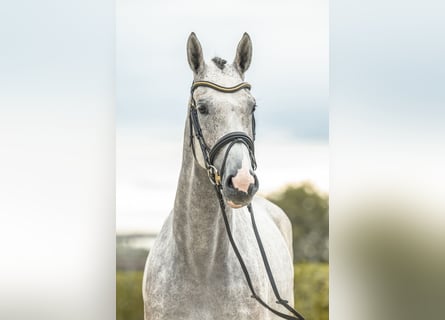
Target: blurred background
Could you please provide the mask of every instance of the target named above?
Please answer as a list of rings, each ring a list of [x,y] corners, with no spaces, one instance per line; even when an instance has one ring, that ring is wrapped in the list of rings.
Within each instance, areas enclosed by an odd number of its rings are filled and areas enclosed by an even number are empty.
[[[122,91],[118,91],[119,111],[115,107],[115,78],[122,84],[123,62],[143,65],[150,62],[155,80],[138,82],[124,81],[144,93],[164,88],[162,99],[177,98],[180,104],[169,104],[172,118],[179,113],[178,128],[159,126],[171,130],[176,143],[181,144],[174,130],[182,130],[189,84],[191,79],[185,58],[185,41],[191,29],[197,32],[208,57],[218,54],[230,60],[243,30],[250,32],[255,47],[253,64],[246,77],[253,84],[257,99],[262,96],[257,118],[262,118],[258,147],[285,125],[267,129],[287,105],[279,98],[313,93],[306,68],[314,75],[327,69],[327,49],[315,51],[310,48],[327,47],[327,9],[318,10],[318,2],[246,1],[242,4],[229,1],[215,4],[189,1],[186,8],[178,2],[141,4],[137,1],[85,0],[8,1],[0,12],[0,163],[0,319],[114,320],[117,284],[119,309],[142,314],[141,308],[128,305],[141,303],[138,273],[118,272],[116,285],[116,255],[115,174],[123,182],[124,137],[130,136],[135,124],[123,125],[123,113],[118,116],[118,173],[115,169],[115,115],[136,104],[122,101]],[[445,238],[444,152],[445,94],[443,83],[445,75],[445,43],[443,39],[445,2],[437,0],[414,1],[388,0],[359,1],[337,0],[329,3],[330,85],[329,110],[329,176],[329,306],[330,318],[345,320],[443,319],[445,312]],[[269,197],[286,189],[287,182],[300,188],[299,180],[306,180],[322,193],[327,193],[320,180],[306,172],[326,173],[324,165],[303,165],[314,146],[304,133],[312,131],[307,128],[299,132],[292,145],[302,147],[312,144],[304,153],[288,147],[299,155],[293,158],[296,170],[263,191]],[[151,232],[152,211],[128,197],[124,200],[121,186],[118,190],[118,233],[124,235],[140,223],[143,233]],[[305,127],[303,106],[318,107],[306,101],[285,112],[289,121],[294,121],[296,129]],[[160,134],[134,135],[150,148],[157,141],[167,141],[170,133],[165,130]],[[170,59],[161,74],[154,71],[157,63],[148,58],[156,50]],[[172,167],[167,196],[164,215],[170,208],[178,172]],[[266,169],[267,157],[263,157],[259,168],[263,168],[261,189],[271,182],[265,175],[279,171]],[[162,120],[154,114],[143,116],[139,113],[146,130]],[[144,219],[124,223],[120,218],[139,208]],[[289,83],[276,81],[285,77],[289,69],[294,82],[301,73],[305,81],[289,88]],[[167,74],[178,85],[155,87],[162,74]],[[156,203],[153,193],[146,189],[137,198]],[[129,56],[123,60],[124,40],[137,45],[128,47]],[[325,95],[324,86],[312,86],[318,90],[311,99]],[[178,147],[172,147],[175,157],[163,157],[161,162],[179,158]],[[138,185],[139,177],[148,175],[141,171],[128,186]],[[142,157],[129,157],[134,163],[147,161]],[[273,85],[286,89],[272,95]],[[314,119],[306,123],[313,128],[320,128]],[[120,281],[122,275],[128,279],[135,275],[135,281]],[[142,78],[152,76],[140,67]],[[146,112],[157,111],[147,103]],[[123,34],[123,25],[132,31]],[[119,319],[132,317],[118,313]],[[134,299],[123,300],[134,292]],[[164,41],[155,38],[161,33]],[[143,164],[143,170],[153,170]]]
[[[219,56],[231,62],[234,57],[236,47],[244,32],[249,32],[253,42],[253,60],[245,79],[252,84],[252,92],[258,102],[256,147],[260,193],[284,209],[293,223],[295,276],[295,301],[297,309],[309,319],[328,319],[328,220],[329,162],[328,146],[329,138],[328,89],[329,76],[328,1],[279,1],[272,4],[268,1],[226,1],[218,5],[207,1],[128,1],[118,0],[116,10],[116,73],[117,88],[116,182],[117,278],[116,289],[117,295],[116,308],[117,320],[143,319],[143,308],[141,290],[143,268],[151,246],[165,219],[172,209],[182,157],[183,134],[192,75],[186,59],[186,40],[193,30],[200,40],[206,60]]]

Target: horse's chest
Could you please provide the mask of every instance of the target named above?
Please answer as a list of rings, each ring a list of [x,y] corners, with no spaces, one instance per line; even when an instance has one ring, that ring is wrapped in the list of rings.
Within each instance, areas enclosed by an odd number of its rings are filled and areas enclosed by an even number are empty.
[[[271,314],[251,297],[251,293],[238,260],[229,244],[224,254],[220,257],[209,255],[194,265],[186,262],[184,252],[177,251],[167,240],[161,250],[153,250],[153,259],[148,271],[146,298],[146,319],[217,319],[238,319],[242,320],[261,319],[271,319]],[[273,305],[275,300],[272,292],[254,234],[248,221],[238,220],[233,223],[233,235],[247,268],[254,287],[257,294]],[[265,228],[264,221],[260,218],[258,224],[276,281],[284,296],[287,296],[284,285],[291,288],[292,276],[292,266],[288,250],[279,232],[272,228]]]
[[[193,276],[182,273],[181,280],[174,283],[165,283],[165,289],[164,293],[158,296],[153,295],[153,299],[158,299],[158,306],[161,308],[150,308],[154,311],[158,309],[160,317],[154,317],[154,319],[176,319],[193,320],[200,319],[205,320],[209,319],[216,320],[238,319],[243,320],[266,319],[264,309],[252,298],[242,273],[234,276],[229,274],[224,275],[218,272],[216,275],[211,275],[205,279],[199,279]],[[252,274],[252,280],[258,287],[259,280],[256,274]],[[177,271],[176,280],[181,273],[181,271]]]

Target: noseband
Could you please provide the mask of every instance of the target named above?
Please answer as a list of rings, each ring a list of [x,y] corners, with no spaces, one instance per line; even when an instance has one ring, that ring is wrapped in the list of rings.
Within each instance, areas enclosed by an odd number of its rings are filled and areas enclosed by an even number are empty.
[[[204,138],[199,121],[196,102],[193,95],[196,88],[201,87],[207,87],[225,93],[233,93],[243,89],[249,89],[251,88],[250,84],[243,82],[233,87],[226,87],[207,81],[197,81],[192,84],[191,90],[190,117],[190,142],[195,160],[196,158],[193,136],[197,138],[200,146],[209,178],[212,184],[217,185],[221,185],[221,179],[229,151],[235,143],[242,143],[247,147],[251,159],[252,169],[256,171],[256,162],[254,154],[255,124],[254,114],[252,112],[252,132],[253,140],[250,136],[243,132],[231,132],[218,139],[212,148],[209,148]],[[217,155],[226,145],[229,145],[226,151],[222,165],[221,172],[219,173],[214,164],[215,159]]]
[[[254,232],[261,255],[267,274],[270,283],[277,301],[276,302],[284,307],[295,316],[291,316],[283,313],[271,307],[257,295],[254,288],[247,268],[234,240],[227,217],[225,203],[223,199],[222,190],[221,177],[224,172],[224,168],[230,149],[237,143],[242,143],[248,148],[253,171],[257,168],[254,152],[255,126],[255,119],[252,112],[252,133],[253,139],[243,132],[232,132],[225,135],[218,140],[211,149],[209,148],[204,139],[198,117],[196,102],[193,96],[194,91],[198,87],[207,87],[225,93],[233,93],[243,89],[251,90],[250,84],[243,82],[233,87],[224,87],[208,81],[197,81],[192,84],[191,90],[190,115],[190,142],[195,160],[197,161],[193,139],[194,135],[198,139],[210,181],[214,185],[221,209],[223,218],[230,243],[239,262],[246,279],[249,288],[251,292],[251,297],[255,299],[264,307],[279,317],[290,320],[304,320],[303,316],[288,304],[288,301],[281,298],[272,273],[256,224],[251,203],[247,205],[250,215]],[[214,161],[217,155],[225,145],[228,145],[222,163],[221,172],[220,174],[214,165]]]

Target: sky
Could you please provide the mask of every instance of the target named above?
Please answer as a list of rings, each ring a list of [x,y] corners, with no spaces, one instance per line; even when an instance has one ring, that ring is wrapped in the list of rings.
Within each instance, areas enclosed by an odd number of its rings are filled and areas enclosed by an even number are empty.
[[[211,2],[207,1],[117,1],[116,37],[117,149],[117,232],[144,231],[157,232],[172,207],[180,166],[184,125],[192,75],[186,56],[186,42],[191,31],[195,32],[202,45],[205,60],[219,56],[231,62],[234,58],[236,47],[244,32],[248,32],[253,42],[253,59],[246,76],[258,105],[256,114],[257,126],[256,145],[261,194],[265,194],[278,190],[287,184],[310,181],[323,192],[329,192],[329,161],[328,157],[329,123],[328,101],[329,85],[329,14],[327,1],[246,1]]]

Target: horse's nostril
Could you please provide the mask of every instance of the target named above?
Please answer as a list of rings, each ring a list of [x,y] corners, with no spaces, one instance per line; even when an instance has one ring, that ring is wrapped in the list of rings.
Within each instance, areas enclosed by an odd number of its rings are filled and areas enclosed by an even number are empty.
[[[234,189],[233,181],[232,180],[233,176],[229,176],[227,180],[227,186],[230,188]]]

